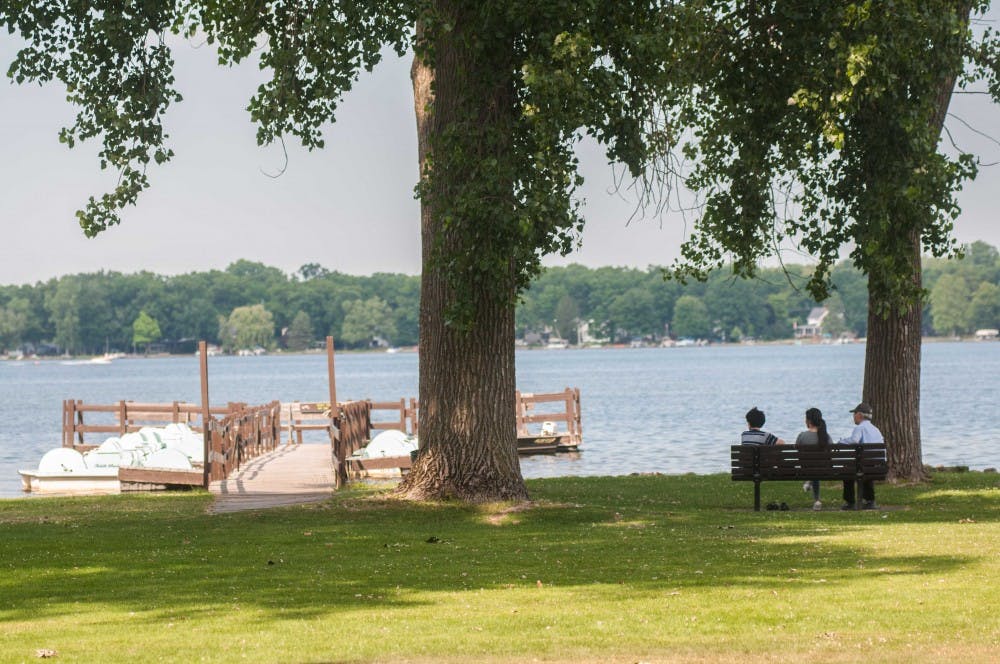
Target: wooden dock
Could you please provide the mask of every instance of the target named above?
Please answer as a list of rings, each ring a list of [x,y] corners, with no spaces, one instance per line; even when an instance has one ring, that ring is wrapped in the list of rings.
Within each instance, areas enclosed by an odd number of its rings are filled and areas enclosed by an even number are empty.
[[[226,479],[212,482],[208,489],[216,496],[209,512],[222,513],[266,508],[327,500],[333,493],[334,481],[331,448],[329,444],[304,444],[300,445],[286,445],[248,461],[241,468]]]

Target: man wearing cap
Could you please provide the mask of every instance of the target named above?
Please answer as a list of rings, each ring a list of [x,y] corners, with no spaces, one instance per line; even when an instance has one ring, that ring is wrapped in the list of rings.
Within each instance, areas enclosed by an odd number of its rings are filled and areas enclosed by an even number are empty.
[[[873,412],[872,407],[864,401],[851,410],[855,426],[850,436],[837,441],[843,444],[877,444],[884,443],[884,439],[879,429],[872,424],[870,420]],[[873,480],[864,480],[862,484],[862,509],[876,509]],[[845,510],[853,509],[855,501],[855,490],[853,481],[843,481],[843,496],[845,503],[841,508]]]

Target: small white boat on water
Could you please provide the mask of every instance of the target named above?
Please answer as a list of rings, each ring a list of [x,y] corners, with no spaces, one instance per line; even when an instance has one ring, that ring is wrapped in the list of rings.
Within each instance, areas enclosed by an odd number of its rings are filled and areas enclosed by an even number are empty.
[[[64,365],[104,365],[111,364],[113,360],[120,359],[126,356],[122,353],[106,353],[100,356],[95,356],[88,359],[72,360],[65,360],[60,363]]]

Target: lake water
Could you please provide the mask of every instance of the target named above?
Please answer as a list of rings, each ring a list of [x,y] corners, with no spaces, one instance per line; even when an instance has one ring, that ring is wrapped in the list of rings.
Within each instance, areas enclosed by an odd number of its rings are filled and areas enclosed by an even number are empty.
[[[768,414],[766,428],[789,440],[803,429],[803,412],[814,405],[823,411],[834,439],[848,434],[852,425],[849,410],[860,400],[864,360],[864,345],[777,346],[521,351],[517,352],[518,388],[527,392],[559,391],[568,386],[581,388],[584,446],[580,454],[521,458],[525,477],[626,474],[634,472],[707,473],[728,471],[728,449],[744,426],[743,414],[755,404]],[[201,401],[197,357],[116,360],[109,364],[15,361],[0,362],[0,496],[21,496],[18,468],[34,468],[44,452],[60,444],[62,400],[70,398],[90,403],[111,403],[122,399],[148,402]],[[996,418],[1000,383],[1000,343],[928,343],[923,348],[922,409],[923,454],[926,464],[1000,467],[1000,423]],[[211,402],[243,401],[254,404],[277,400],[325,401],[328,397],[325,354],[257,357],[213,357],[208,361]],[[414,353],[337,355],[337,398],[386,400],[417,396],[417,357]]]

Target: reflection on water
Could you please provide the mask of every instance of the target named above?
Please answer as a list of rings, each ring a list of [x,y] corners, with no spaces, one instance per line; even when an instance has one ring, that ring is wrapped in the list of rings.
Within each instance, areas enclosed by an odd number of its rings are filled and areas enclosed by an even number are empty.
[[[638,472],[722,472],[728,469],[728,449],[742,429],[744,412],[755,405],[768,413],[766,428],[789,440],[803,428],[803,411],[812,406],[822,409],[834,438],[848,434],[852,425],[849,410],[860,400],[865,348],[861,346],[775,346],[597,350],[527,351],[517,353],[519,389],[536,393],[578,386],[582,394],[584,449],[579,455],[534,456],[521,458],[525,476],[614,475]],[[142,401],[200,401],[197,357],[67,365],[59,362],[0,362],[0,495],[21,495],[17,469],[34,467],[43,453],[60,442],[62,400],[70,398],[105,404],[123,399]],[[924,460],[933,465],[1000,466],[1000,424],[995,420],[1000,352],[999,343],[933,343],[924,346],[921,408]],[[212,403],[328,399],[325,355],[301,356],[217,357],[209,359]],[[337,355],[337,392],[340,399],[370,398],[381,400],[417,395],[417,355],[401,353]]]

